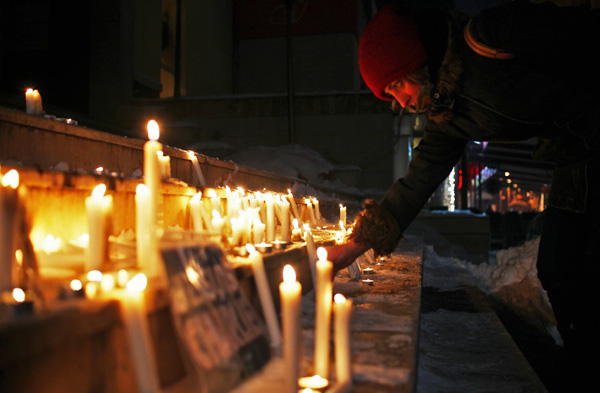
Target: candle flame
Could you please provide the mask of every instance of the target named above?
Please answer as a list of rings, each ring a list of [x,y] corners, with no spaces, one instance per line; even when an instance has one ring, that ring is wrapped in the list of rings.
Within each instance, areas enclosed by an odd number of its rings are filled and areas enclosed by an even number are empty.
[[[339,293],[337,293],[334,297],[334,302],[340,304],[345,302],[346,300],[345,296]]]
[[[323,247],[319,247],[317,250],[317,255],[319,260],[324,261],[328,260],[327,259],[327,250]]]
[[[15,252],[15,258],[18,265],[21,266],[23,261],[23,253],[21,249],[17,249]]]
[[[102,279],[102,273],[98,270],[92,270],[87,273],[87,277],[89,281],[96,282],[100,282]]]
[[[6,187],[10,187],[14,189],[18,188],[19,182],[19,175],[17,171],[13,169],[9,171],[2,177],[2,186]]]
[[[206,196],[210,198],[218,197],[217,196],[216,191],[213,189],[208,189],[206,192]]]
[[[194,160],[192,159],[196,158],[195,152],[191,151],[188,151],[187,153],[189,158],[191,159],[189,160]]]
[[[75,279],[70,282],[70,287],[73,291],[77,291],[81,290],[83,286],[81,281],[77,279]]]
[[[146,288],[147,284],[147,279],[144,273],[139,273],[136,275],[127,283],[126,288],[127,291],[136,292],[141,292]]]
[[[160,133],[158,124],[155,120],[150,120],[147,124],[148,139],[155,141],[159,139],[159,135]]]
[[[103,172],[104,168],[101,166],[100,166],[96,168],[95,171],[96,173],[101,174]]]
[[[245,245],[247,250],[250,254],[256,252],[256,248],[251,244],[249,243]]]
[[[106,185],[104,184],[98,184],[100,185],[96,186],[92,192],[92,198],[95,199],[100,199],[104,196],[106,189]]]
[[[44,240],[44,242],[42,248],[45,252],[49,254],[52,253],[57,252],[60,250],[61,246],[61,242],[60,238],[55,238],[52,234],[48,234]]]
[[[193,202],[199,202],[201,200],[202,194],[199,192],[194,194],[191,200]]]
[[[298,221],[295,217],[293,220],[293,228],[295,229],[299,229],[299,226]]]
[[[27,88],[26,93],[27,93],[31,94],[33,91],[33,89],[31,88]]]
[[[284,266],[283,271],[283,281],[287,283],[291,283],[295,281],[296,281],[296,274],[294,268],[290,265],[288,264]]]
[[[213,218],[219,220],[217,219],[221,219],[221,215],[220,214],[217,210],[213,210],[212,212]]]
[[[14,300],[19,303],[23,302],[25,299],[25,292],[20,288],[14,288],[12,293],[13,295]]]
[[[310,207],[311,205],[312,207],[311,202],[310,198],[305,198],[305,201],[306,205]]]
[[[157,156],[162,157],[164,156],[164,154],[162,150],[157,150],[159,151],[156,151]]]
[[[136,190],[136,194],[139,195],[148,195],[149,193],[149,189],[145,184],[141,183],[137,185]]]

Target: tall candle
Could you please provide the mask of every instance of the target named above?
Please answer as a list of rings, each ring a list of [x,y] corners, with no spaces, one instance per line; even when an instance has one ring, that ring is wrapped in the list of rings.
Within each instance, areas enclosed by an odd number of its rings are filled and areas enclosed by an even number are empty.
[[[130,350],[136,373],[137,386],[140,393],[158,393],[161,391],[158,376],[156,369],[155,354],[153,350],[152,343],[147,317],[144,292],[147,282],[146,277],[142,272],[132,278],[127,284],[125,290],[112,291],[119,298],[121,306],[122,317],[126,328]]]
[[[87,264],[85,268],[86,271],[97,270],[101,270],[108,258],[108,240],[107,225],[109,216],[112,209],[112,196],[104,195],[106,190],[106,185],[100,184],[94,188],[90,197],[86,198],[85,202],[87,217],[89,239]]]
[[[259,217],[255,217],[253,221],[253,242],[256,244],[263,243],[265,238],[265,224],[263,224]]]
[[[346,224],[346,207],[341,204],[340,205],[340,220],[341,226],[345,228]]]
[[[221,216],[217,210],[213,210],[213,217],[211,221],[211,223],[213,228],[213,232],[220,236],[223,234],[224,219]]]
[[[279,285],[281,303],[283,334],[283,353],[285,368],[285,379],[283,392],[288,393],[297,393],[298,387],[299,361],[299,339],[300,317],[301,289],[301,284],[296,281],[296,275],[292,265],[285,265],[283,271],[283,282]]]
[[[325,248],[319,247],[317,251],[318,257],[316,264],[317,277],[316,288],[316,303],[315,344],[314,355],[315,373],[325,378],[328,378],[329,370],[329,348],[331,319],[332,293],[332,275],[333,263],[327,260],[327,252]]]
[[[136,188],[135,202],[136,206],[136,237],[137,263],[139,268],[144,269],[147,267],[149,257],[148,256],[148,251],[150,246],[151,236],[150,232],[151,224],[148,219],[149,217],[147,214],[149,206],[149,190],[145,184],[139,184]]]
[[[275,240],[275,219],[274,200],[272,194],[269,193],[265,194],[266,214],[266,242],[270,243]]]
[[[160,150],[157,153],[158,158],[161,177],[162,181],[170,179],[171,175],[170,158],[171,157],[164,155],[164,151]]]
[[[285,242],[291,242],[290,223],[290,205],[288,201],[283,198],[280,204],[281,208],[281,240]]]
[[[309,219],[311,224],[316,227],[317,223],[316,220],[312,203],[310,199],[306,197],[305,201],[306,207],[308,211],[308,213]]]
[[[192,162],[193,167],[200,186],[205,187],[207,186],[206,181],[201,170],[198,160],[195,153],[189,150],[188,155],[188,156]]]
[[[257,251],[253,245],[247,243],[246,247],[249,253],[249,257],[257,290],[259,296],[264,317],[266,321],[272,347],[276,348],[280,346],[282,341],[281,332],[275,309],[274,304],[264,266],[263,258],[261,253]]]
[[[4,176],[0,175],[1,184],[0,189],[0,293],[13,289],[12,277],[12,273],[14,253],[14,237],[17,232],[17,223],[16,216],[18,201],[18,194],[19,176],[17,170],[9,170]]]
[[[192,197],[190,201],[190,212],[192,220],[192,224],[195,231],[200,232],[203,230],[203,222],[201,208],[201,193],[195,193]]]
[[[160,271],[159,261],[158,232],[158,215],[159,191],[161,177],[159,160],[157,152],[162,150],[162,144],[158,142],[159,134],[160,133],[158,123],[154,120],[150,120],[147,125],[149,141],[144,144],[144,182],[149,191],[149,205],[147,213],[148,217],[150,238],[148,246],[148,258],[147,271],[149,275],[153,277],[158,275]]]
[[[316,287],[317,280],[316,263],[318,257],[316,247],[312,235],[310,231],[306,231],[305,234],[306,245],[308,258],[308,262],[311,270],[311,274],[314,286]]]
[[[295,217],[292,221],[293,222],[292,235],[292,241],[300,241],[302,236],[301,233],[301,229],[299,228],[298,221]]]
[[[321,220],[321,214],[319,204],[319,202],[317,198],[312,198],[313,206],[314,204],[315,216],[316,220],[319,221]]]
[[[343,295],[338,293],[334,298],[333,310],[334,316],[335,363],[336,368],[337,382],[342,385],[348,384],[352,385],[351,364],[351,351],[350,328],[350,324],[352,309],[352,299],[346,299]]]

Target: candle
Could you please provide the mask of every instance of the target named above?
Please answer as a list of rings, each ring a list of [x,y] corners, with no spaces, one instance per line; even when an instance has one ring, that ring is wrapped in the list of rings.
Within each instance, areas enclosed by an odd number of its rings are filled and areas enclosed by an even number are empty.
[[[148,231],[149,235],[148,250],[148,261],[145,265],[147,269],[148,274],[153,277],[158,275],[160,271],[158,241],[158,216],[159,190],[161,175],[160,170],[160,166],[157,152],[162,150],[162,144],[158,142],[160,130],[156,120],[150,120],[147,124],[147,129],[149,141],[144,144],[144,184],[148,187],[149,195],[148,209],[146,213],[148,216]]]
[[[231,241],[231,245],[233,246],[237,246],[241,244],[243,236],[243,232],[244,224],[243,220],[239,218],[231,218],[230,223],[231,221],[232,234]]]
[[[364,285],[373,286],[374,282],[372,279],[363,279],[362,282]]]
[[[170,179],[171,175],[170,158],[169,156],[165,156],[163,150],[158,150],[157,153],[158,158],[161,177],[162,181]]]
[[[255,244],[262,243],[264,242],[265,238],[265,229],[266,227],[258,217],[256,217],[253,221],[253,240]]]
[[[298,382],[299,387],[303,388],[314,389],[323,389],[327,387],[329,383],[328,379],[324,378],[319,375],[312,375],[314,376],[300,378]]]
[[[351,369],[350,322],[352,310],[352,299],[346,299],[343,295],[338,293],[334,298],[333,310],[335,319],[334,323],[335,351],[335,363],[337,379],[338,384],[352,384]]]
[[[142,269],[146,268],[149,260],[149,254],[151,238],[150,227],[151,229],[151,223],[149,220],[148,212],[150,200],[149,189],[145,184],[139,184],[136,188],[135,202],[136,206],[136,258],[138,267]]]
[[[198,160],[195,153],[191,151],[188,151],[188,156],[192,162],[194,170],[200,186],[205,187],[207,186],[206,181],[201,170]]]
[[[254,278],[260,300],[263,313],[267,326],[271,342],[271,346],[275,348],[280,346],[282,341],[280,328],[277,317],[268,281],[264,267],[263,258],[261,254],[251,244],[247,244],[246,248],[248,251]]]
[[[316,220],[319,221],[321,220],[321,215],[320,211],[319,202],[317,198],[312,198],[313,206],[314,204],[315,216]]]
[[[288,393],[297,393],[298,385],[299,345],[300,313],[301,285],[296,279],[295,271],[291,265],[285,265],[283,271],[283,282],[279,285],[281,304],[283,332],[283,353],[285,368],[285,384],[283,392]]]
[[[341,227],[345,228],[346,224],[346,219],[347,221],[346,214],[346,207],[341,204],[339,205],[340,209],[340,221]]]
[[[299,228],[298,219],[294,218],[292,222],[293,223],[292,236],[292,241],[300,241],[302,237],[301,233],[301,229]]]
[[[366,269],[365,267],[362,271],[363,274],[374,274],[374,270],[372,268],[368,267]]]
[[[6,305],[11,309],[13,315],[17,316],[24,315],[31,315],[34,311],[34,304],[33,300],[29,297],[23,289],[19,288],[15,288],[5,295],[3,294],[2,298],[2,302]]]
[[[310,199],[306,197],[305,202],[306,208],[307,208],[310,221],[313,226],[316,226],[317,223],[316,222],[313,206]]]
[[[266,214],[266,242],[272,242],[275,238],[275,218],[274,203],[273,196],[269,193],[265,194]]]
[[[6,173],[4,176],[0,175],[1,184],[0,189],[0,293],[7,291],[12,290],[13,286],[12,282],[15,234],[18,233],[17,226],[18,193],[19,175],[17,171],[13,169]]]
[[[290,205],[288,201],[284,199],[280,202],[281,210],[281,232],[282,230],[281,240],[284,242],[291,242],[290,225]]]
[[[108,259],[108,220],[112,207],[112,196],[104,195],[106,190],[106,185],[100,184],[94,188],[90,197],[86,198],[85,202],[87,217],[89,239],[87,264],[85,268],[86,271],[101,269]]]
[[[224,220],[221,216],[217,210],[213,210],[212,215],[213,213],[213,219],[212,217],[211,223],[213,228],[213,232],[217,234],[219,236],[221,236],[223,232]]]
[[[144,393],[157,392],[161,391],[155,364],[155,356],[153,351],[151,338],[148,324],[144,293],[147,283],[146,277],[143,273],[139,273],[128,282],[125,290],[115,290],[113,292],[120,301],[123,320],[126,328],[129,341],[129,347],[135,368],[138,391]]]
[[[315,344],[314,355],[315,373],[323,377],[327,378],[329,374],[329,349],[332,299],[332,275],[333,263],[327,260],[327,250],[320,246],[317,250],[318,259],[316,263],[317,280],[316,283],[316,311],[315,334]]]
[[[26,113],[34,115],[41,115],[43,112],[42,105],[41,96],[38,91],[30,88],[26,89]]]
[[[316,263],[318,257],[316,247],[312,235],[310,231],[306,231],[305,234],[306,245],[308,258],[308,262],[311,270],[311,276],[313,281],[313,285],[316,287],[317,280]]]

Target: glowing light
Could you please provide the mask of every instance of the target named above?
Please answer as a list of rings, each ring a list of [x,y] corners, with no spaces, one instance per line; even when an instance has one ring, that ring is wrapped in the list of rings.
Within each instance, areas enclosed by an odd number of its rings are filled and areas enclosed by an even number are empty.
[[[6,187],[10,187],[14,189],[18,188],[19,182],[19,175],[17,171],[13,169],[9,171],[2,177],[2,186]]]
[[[159,135],[160,133],[158,124],[155,120],[150,120],[147,124],[148,139],[155,141],[159,139]]]
[[[296,281],[296,275],[295,271],[291,265],[288,264],[284,266],[283,273],[283,281],[286,283],[291,283],[295,281]]]
[[[345,296],[339,293],[337,293],[334,297],[334,302],[339,304],[340,303],[344,303],[346,300]]]
[[[102,198],[104,196],[106,189],[106,185],[104,184],[98,184],[100,185],[96,186],[92,192],[91,196],[92,198],[97,200]]]
[[[82,289],[83,287],[81,280],[75,279],[70,282],[70,288],[74,291],[78,291]]]
[[[140,292],[144,290],[146,288],[147,284],[147,278],[144,273],[139,273],[136,275],[127,283],[126,288],[127,291],[136,292]]]
[[[24,301],[25,301],[25,292],[20,288],[14,288],[12,292],[13,297],[16,302],[20,303]]]
[[[87,277],[89,281],[96,282],[100,282],[102,279],[103,273],[98,270],[92,270],[87,273]]]
[[[317,250],[317,255],[319,260],[324,261],[328,260],[327,259],[327,250],[323,247],[319,247]]]

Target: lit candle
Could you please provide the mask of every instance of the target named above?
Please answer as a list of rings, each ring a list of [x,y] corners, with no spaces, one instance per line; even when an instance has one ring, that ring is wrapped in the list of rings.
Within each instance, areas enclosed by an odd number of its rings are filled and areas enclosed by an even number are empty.
[[[300,241],[302,237],[301,233],[301,229],[299,228],[298,219],[294,218],[292,221],[293,225],[292,234],[292,241]]]
[[[281,210],[281,232],[282,230],[281,240],[284,242],[291,242],[290,225],[290,205],[288,201],[284,199],[280,202]]]
[[[352,310],[352,299],[346,299],[343,295],[338,293],[334,298],[333,310],[335,319],[334,323],[335,351],[335,363],[337,379],[338,384],[352,384],[351,367],[351,357],[350,322]]]
[[[288,393],[297,393],[298,388],[299,344],[300,312],[301,290],[301,284],[296,279],[295,271],[291,265],[285,265],[283,271],[283,282],[279,285],[281,304],[283,332],[283,353],[285,368],[285,382],[283,392]]]
[[[148,187],[144,184],[139,184],[136,188],[135,202],[136,206],[136,256],[138,267],[142,269],[146,268],[148,263],[151,238],[150,228],[152,227],[149,219],[148,212],[150,200]]]
[[[340,219],[341,227],[345,228],[346,224],[346,219],[347,221],[346,214],[346,207],[341,204],[339,205],[340,209]]]
[[[310,199],[306,197],[305,201],[305,205],[308,211],[309,220],[313,226],[316,226],[316,220],[313,208],[313,206]]]
[[[211,221],[211,222],[213,229],[213,233],[217,234],[217,235],[221,236],[223,232],[224,220],[221,216],[217,210],[213,210],[212,215],[213,213],[213,217]]]
[[[18,195],[19,175],[17,171],[13,169],[6,173],[4,176],[0,175],[1,184],[0,189],[0,293],[13,289],[12,278],[12,273],[14,253],[14,235],[18,233],[17,226],[18,225],[16,217],[18,206]]]
[[[160,392],[160,386],[156,370],[155,355],[152,346],[150,331],[148,325],[144,291],[148,282],[144,273],[139,273],[128,282],[125,290],[115,290],[113,292],[120,301],[123,320],[126,328],[129,341],[131,354],[134,364],[136,372],[138,391],[143,393],[150,392]]]
[[[290,204],[292,215],[293,213],[294,218],[298,220],[298,223],[301,228],[302,224],[302,220],[298,211],[294,196],[293,195],[290,190],[288,190],[288,194],[286,196]]]
[[[312,235],[310,231],[306,231],[305,234],[306,245],[308,258],[308,262],[311,270],[311,274],[314,286],[316,286],[317,281],[316,262],[318,258],[316,247]]]
[[[299,387],[311,389],[312,392],[315,389],[323,389],[327,387],[329,383],[328,379],[324,378],[319,375],[312,375],[314,376],[300,378],[298,382]]]
[[[149,204],[147,212],[149,225],[148,229],[149,235],[147,273],[153,277],[159,274],[160,268],[159,264],[158,233],[158,211],[160,179],[161,179],[160,166],[157,152],[162,150],[162,144],[158,142],[160,132],[158,124],[155,120],[150,120],[147,124],[147,128],[149,141],[144,144],[144,184],[148,187],[149,195]]]
[[[280,346],[282,341],[280,328],[275,309],[268,281],[264,267],[263,257],[260,252],[256,251],[255,247],[247,243],[246,248],[249,253],[249,257],[257,290],[259,296],[264,317],[267,325],[272,347],[276,348]]]
[[[317,198],[312,198],[313,206],[314,204],[315,216],[316,220],[319,221],[321,220],[321,215],[320,211],[319,202]]]
[[[325,248],[319,247],[317,251],[318,257],[316,264],[317,277],[316,286],[316,306],[315,339],[314,359],[315,367],[315,373],[325,378],[329,376],[329,353],[330,331],[331,317],[332,295],[332,275],[333,263],[327,260],[327,252]]]
[[[205,187],[206,187],[206,181],[201,170],[198,160],[195,153],[189,150],[188,155],[188,156],[192,162],[194,170],[200,186]]]
[[[164,155],[164,151],[160,150],[157,153],[158,158],[161,177],[162,181],[170,179],[171,175],[170,158],[171,157]]]
[[[41,96],[38,91],[30,88],[26,89],[26,113],[34,115],[41,115],[43,112],[41,98]]]
[[[274,202],[272,194],[268,193],[265,195],[266,213],[266,242],[272,242],[275,238],[275,219]]]
[[[112,207],[112,196],[108,195],[104,195],[106,190],[106,185],[100,184],[94,188],[90,197],[86,198],[85,202],[87,217],[89,239],[87,264],[84,271],[88,271],[102,268],[108,258],[108,235],[107,230],[108,220]]]

